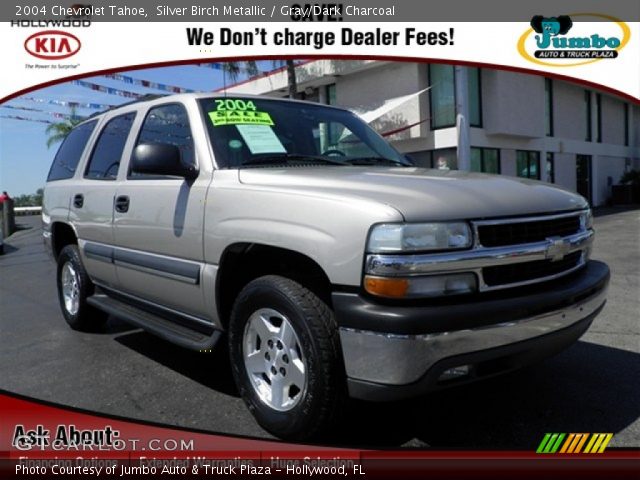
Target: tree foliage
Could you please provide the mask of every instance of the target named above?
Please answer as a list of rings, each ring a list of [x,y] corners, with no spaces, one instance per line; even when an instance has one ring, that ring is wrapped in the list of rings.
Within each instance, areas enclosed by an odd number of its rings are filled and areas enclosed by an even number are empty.
[[[13,198],[14,203],[14,207],[21,207],[42,206],[43,192],[43,188],[38,188],[35,194],[24,194],[17,196]]]
[[[60,122],[56,122],[51,124],[46,128],[45,132],[48,136],[46,144],[48,148],[57,143],[63,141],[72,129],[84,119],[78,116],[74,107],[71,107],[70,113],[66,119]]]
[[[245,72],[250,76],[255,76],[259,74],[259,70],[256,61],[241,61],[237,62],[227,62],[223,64],[223,69],[225,73],[229,75],[230,79],[234,82],[238,80],[241,72]],[[291,59],[283,61],[286,67],[289,98],[295,99],[299,97],[297,90],[297,80],[294,61]],[[273,64],[274,67],[282,66],[283,62],[274,59]]]

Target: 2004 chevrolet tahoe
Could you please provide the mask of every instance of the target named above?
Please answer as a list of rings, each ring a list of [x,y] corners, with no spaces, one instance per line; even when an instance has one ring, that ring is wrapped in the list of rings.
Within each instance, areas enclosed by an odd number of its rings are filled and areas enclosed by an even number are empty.
[[[398,399],[508,371],[563,350],[583,334],[604,305],[610,272],[605,264],[589,259],[593,236],[591,211],[582,196],[541,182],[458,171],[439,171],[417,168],[350,111],[317,104],[260,97],[189,94],[140,100],[94,116],[74,128],[57,152],[45,187],[43,214],[44,239],[57,263],[57,281],[62,314],[73,329],[93,329],[110,313],[188,349],[211,349],[221,340],[228,342],[233,372],[239,391],[259,423],[272,434],[291,439],[311,438],[332,427],[346,396],[372,400]]]

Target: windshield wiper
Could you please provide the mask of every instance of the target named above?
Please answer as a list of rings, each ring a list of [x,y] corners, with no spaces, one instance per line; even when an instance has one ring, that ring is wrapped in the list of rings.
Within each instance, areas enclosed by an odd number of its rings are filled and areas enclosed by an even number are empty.
[[[345,162],[321,156],[302,154],[284,153],[282,154],[271,154],[255,156],[241,163],[241,166],[247,166],[284,164],[292,162],[323,163],[334,165],[339,165],[344,166]]]
[[[409,165],[400,161],[387,158],[383,157],[375,157],[361,157],[344,160],[346,164],[347,163],[350,165],[362,165],[389,164],[394,165],[405,166],[409,166]]]

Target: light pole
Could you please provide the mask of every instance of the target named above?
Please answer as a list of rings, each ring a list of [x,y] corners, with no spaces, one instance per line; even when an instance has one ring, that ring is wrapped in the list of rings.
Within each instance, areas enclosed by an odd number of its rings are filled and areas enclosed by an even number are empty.
[[[470,171],[471,167],[470,160],[470,136],[469,113],[468,86],[468,72],[466,67],[460,66],[455,66],[455,88],[456,110],[457,148],[458,170]]]

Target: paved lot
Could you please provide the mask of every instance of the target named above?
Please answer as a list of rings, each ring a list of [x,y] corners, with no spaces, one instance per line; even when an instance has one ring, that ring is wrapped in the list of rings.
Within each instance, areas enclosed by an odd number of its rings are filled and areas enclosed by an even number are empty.
[[[640,210],[607,210],[595,218],[598,235],[593,256],[610,264],[613,275],[608,305],[582,340],[565,352],[534,367],[496,379],[435,394],[430,397],[394,404],[353,403],[351,416],[335,443],[371,447],[428,446],[439,448],[535,448],[545,432],[614,432],[613,446],[640,447]],[[83,334],[68,329],[59,311],[55,290],[54,265],[43,251],[38,217],[24,217],[17,222],[24,228],[5,241],[6,254],[0,258],[0,389],[104,413],[220,432],[268,438],[248,413],[233,386],[224,352],[200,354],[182,350],[111,318],[103,333]]]

